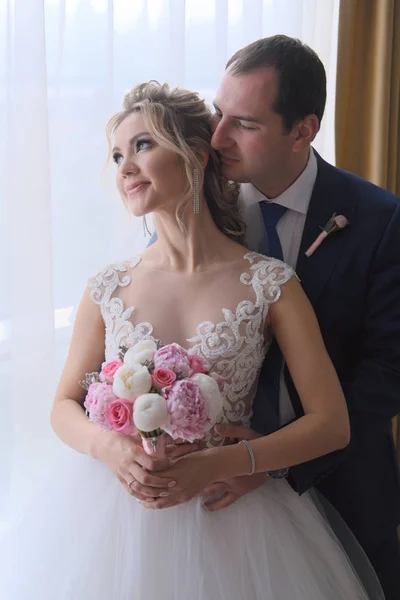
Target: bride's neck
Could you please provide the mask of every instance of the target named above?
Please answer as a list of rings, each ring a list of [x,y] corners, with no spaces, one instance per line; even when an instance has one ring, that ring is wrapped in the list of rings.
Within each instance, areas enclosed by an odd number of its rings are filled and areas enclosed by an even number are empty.
[[[232,260],[232,246],[236,245],[219,230],[215,224],[207,207],[202,205],[199,214],[192,213],[184,215],[184,226],[183,230],[179,227],[175,215],[159,213],[153,215],[153,221],[157,232],[158,240],[151,253],[153,260],[158,263],[159,267],[166,270],[183,272],[189,274],[194,272],[203,271],[221,261],[226,260]]]

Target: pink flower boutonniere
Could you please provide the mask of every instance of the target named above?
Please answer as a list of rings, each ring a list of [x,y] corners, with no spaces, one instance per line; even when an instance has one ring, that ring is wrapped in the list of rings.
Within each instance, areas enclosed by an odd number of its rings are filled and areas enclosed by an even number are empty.
[[[310,257],[320,245],[325,238],[332,233],[344,229],[349,223],[346,217],[342,215],[337,215],[334,213],[328,222],[322,230],[322,231],[313,243],[307,250],[305,253],[307,257]]]

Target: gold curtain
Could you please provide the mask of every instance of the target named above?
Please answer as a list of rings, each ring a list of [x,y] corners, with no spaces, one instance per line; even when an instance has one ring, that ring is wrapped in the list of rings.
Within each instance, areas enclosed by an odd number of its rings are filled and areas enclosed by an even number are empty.
[[[339,16],[337,78],[336,101],[336,166],[354,173],[400,196],[400,0],[341,0]],[[400,425],[398,417],[392,425],[400,456]]]
[[[342,0],[340,4],[338,47],[336,114],[336,165],[355,173],[400,196],[400,0]]]

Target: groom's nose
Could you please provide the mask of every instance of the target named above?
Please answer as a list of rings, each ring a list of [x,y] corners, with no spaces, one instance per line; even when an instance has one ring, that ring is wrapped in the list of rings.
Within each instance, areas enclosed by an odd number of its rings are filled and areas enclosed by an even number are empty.
[[[211,139],[211,144],[214,149],[219,150],[231,147],[234,145],[234,141],[231,137],[230,132],[230,126],[228,121],[225,121],[223,117],[222,118],[213,122],[213,128],[214,132]]]

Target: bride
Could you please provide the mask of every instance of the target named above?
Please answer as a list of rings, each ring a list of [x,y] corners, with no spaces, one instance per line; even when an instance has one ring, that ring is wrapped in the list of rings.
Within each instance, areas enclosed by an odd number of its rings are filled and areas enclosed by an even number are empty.
[[[342,547],[308,493],[298,497],[285,480],[265,478],[266,483],[231,506],[215,513],[203,509],[204,491],[216,481],[253,472],[264,473],[300,463],[347,446],[350,434],[346,404],[335,372],[324,347],[316,318],[292,269],[281,261],[248,251],[243,247],[244,229],[237,207],[237,189],[220,176],[217,157],[210,147],[211,114],[195,93],[151,82],[137,86],[126,95],[122,112],[111,118],[108,128],[119,193],[131,212],[140,217],[152,212],[159,240],[139,255],[106,267],[90,280],[78,310],[68,358],[57,390],[51,418],[52,427],[66,446],[63,456],[27,514],[11,527],[0,543],[0,590],[2,600],[187,600],[364,600],[368,597]],[[224,403],[222,423],[249,425],[259,372],[274,333],[277,338],[303,404],[305,416],[277,432],[250,442],[225,445],[216,428],[208,436],[205,449],[184,444],[172,448],[166,460],[145,455],[139,439],[105,431],[88,419],[83,408],[84,394],[78,383],[87,372],[98,371],[103,361],[115,358],[121,345],[131,346],[141,340],[160,340],[166,344],[175,342],[201,356],[220,379]]]

